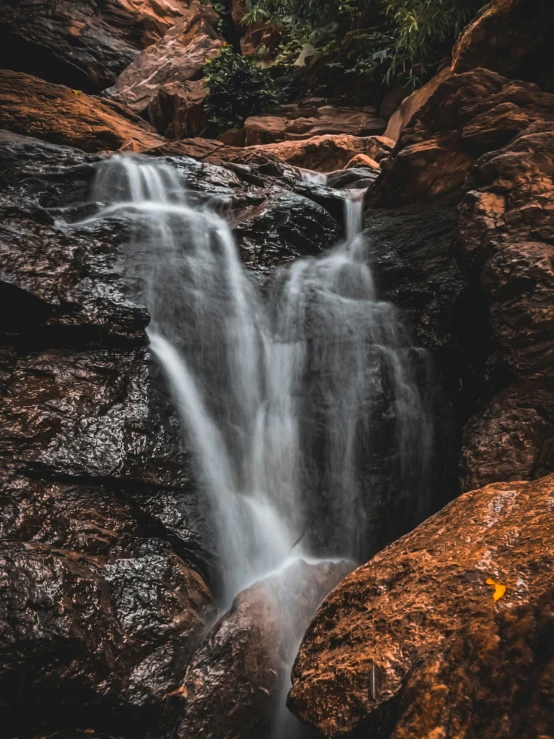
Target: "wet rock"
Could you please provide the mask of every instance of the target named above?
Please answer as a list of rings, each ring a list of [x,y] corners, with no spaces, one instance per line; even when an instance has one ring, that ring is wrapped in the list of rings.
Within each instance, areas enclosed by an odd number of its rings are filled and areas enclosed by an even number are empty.
[[[533,123],[539,121],[552,121],[554,117],[554,96],[542,92],[533,84],[522,82],[512,82],[488,70],[476,69],[471,72],[453,76],[442,83],[404,131],[391,157],[381,165],[384,173],[374,193],[374,202],[381,204],[396,205],[402,202],[425,199],[447,193],[461,187],[471,166],[482,154],[502,147]]]
[[[552,499],[554,480],[552,476],[533,483],[501,483],[467,493],[347,577],[324,602],[309,627],[294,666],[290,705],[296,714],[328,738],[381,732],[396,737],[419,736],[423,726],[436,727],[437,737],[454,725],[474,727],[467,736],[481,737],[481,727],[493,727],[486,736],[515,736],[510,730],[519,720],[538,737],[542,726],[551,726],[553,718],[551,701],[538,705],[545,674],[534,668],[546,656],[536,633],[549,634],[548,593],[553,587],[553,555],[550,543],[553,534]],[[471,674],[470,693],[490,701],[495,711],[490,717],[483,713],[481,701],[467,701],[465,685]],[[501,675],[507,660],[512,663],[504,679],[491,683],[491,675]],[[525,651],[516,625],[518,621],[529,648]],[[506,714],[505,731],[499,734],[501,724],[494,723]],[[517,695],[520,699],[515,714],[510,710]],[[477,655],[462,645],[476,644]],[[500,644],[495,639],[495,631],[506,640]],[[531,618],[520,620],[526,612]]]
[[[143,114],[156,99],[160,91],[165,85],[172,83],[175,90],[175,83],[184,83],[197,80],[203,76],[203,67],[209,59],[215,56],[223,44],[223,40],[213,28],[217,26],[218,16],[211,7],[193,1],[185,14],[164,36],[158,43],[147,48],[127,67],[107,93],[112,99],[125,105],[134,112]]]
[[[369,136],[382,134],[386,127],[384,122],[376,116],[375,108],[358,108],[336,107],[332,105],[322,105],[320,101],[312,101],[308,98],[300,103],[279,107],[269,114],[247,118],[244,125],[247,146],[308,139],[317,136],[330,135]]]
[[[281,191],[269,196],[259,205],[241,214],[239,223],[234,224],[233,230],[237,238],[243,261],[250,266],[263,269],[284,264],[300,256],[315,256],[338,241],[341,233],[337,222],[328,211],[321,206],[303,196],[285,191]]]
[[[144,732],[141,722],[153,720],[162,698],[174,688],[187,653],[200,635],[210,614],[211,597],[201,578],[169,551],[144,551],[107,561],[68,550],[32,543],[4,542],[0,554],[0,587],[2,591],[0,657],[1,713],[4,730],[10,733],[52,730],[66,725],[103,727],[104,722],[136,724],[136,732]]]
[[[53,85],[35,77],[0,69],[0,127],[19,134],[34,136],[53,143],[73,146],[88,152],[111,150],[124,150],[139,151],[161,144],[163,140],[146,122],[118,105],[83,94],[60,85]]]
[[[453,53],[453,70],[457,73],[467,72],[476,67],[484,67],[514,79],[522,79],[537,83],[544,89],[554,91],[554,76],[552,72],[550,43],[554,29],[554,16],[552,5],[546,0],[493,0],[473,21],[462,34]]]
[[[305,630],[313,613],[323,598],[344,576],[350,569],[346,563],[335,564],[328,562],[310,566],[301,560],[290,565],[284,572],[257,583],[237,596],[230,610],[219,621],[193,656],[180,691],[184,705],[182,722],[177,737],[204,736],[208,739],[253,739],[268,731],[276,703],[288,678],[291,660],[298,642]]]
[[[490,327],[492,345],[487,370],[502,393],[472,419],[465,432],[463,455],[466,488],[499,479],[507,480],[532,478],[554,469],[554,437],[553,392],[551,370],[554,353],[554,313],[551,305],[554,292],[554,273],[552,267],[552,235],[554,231],[554,212],[550,204],[554,163],[554,124],[533,125],[505,147],[480,159],[472,171],[467,184],[469,190],[460,207],[457,244],[457,253],[470,278],[482,293],[484,306],[482,318]]]
[[[37,75],[51,82],[64,84],[89,92],[98,92],[114,82],[116,77],[133,61],[139,50],[158,40],[163,34],[187,9],[187,3],[179,0],[160,3],[155,0],[80,0],[68,3],[63,0],[49,0],[39,3],[29,0],[4,0],[0,8],[0,67]]]

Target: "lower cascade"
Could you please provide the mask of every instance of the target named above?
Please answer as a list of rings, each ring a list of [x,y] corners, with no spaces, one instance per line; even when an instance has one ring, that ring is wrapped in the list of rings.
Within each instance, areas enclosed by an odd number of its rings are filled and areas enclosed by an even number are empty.
[[[195,453],[199,480],[209,500],[221,572],[221,604],[227,609],[237,594],[264,578],[280,575],[300,559],[312,565],[323,560],[360,562],[372,547],[369,535],[372,505],[386,483],[393,492],[406,486],[423,496],[433,446],[432,429],[425,388],[430,366],[425,351],[413,347],[394,306],[379,299],[371,268],[371,251],[362,231],[363,191],[345,191],[345,239],[320,257],[300,259],[275,271],[265,283],[243,266],[229,224],[210,207],[193,204],[172,166],[134,156],[117,156],[100,163],[92,195],[99,209],[88,221],[123,216],[133,224],[126,266],[132,285],[140,284],[141,296],[151,316],[149,334],[151,349],[163,369],[182,423],[188,447]],[[289,719],[279,710],[270,737],[277,739],[295,735]],[[302,630],[292,640],[295,648],[302,637]],[[282,687],[280,703],[283,709],[286,685]],[[295,611],[293,601],[281,611]]]

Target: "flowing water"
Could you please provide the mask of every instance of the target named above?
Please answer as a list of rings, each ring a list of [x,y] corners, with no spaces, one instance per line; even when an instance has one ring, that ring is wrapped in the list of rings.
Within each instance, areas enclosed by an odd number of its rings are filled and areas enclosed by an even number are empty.
[[[414,351],[392,304],[378,300],[366,242],[362,234],[363,191],[345,192],[346,234],[344,241],[317,258],[301,259],[275,273],[263,296],[242,263],[229,225],[210,209],[191,205],[175,171],[170,166],[135,157],[116,157],[100,165],[93,198],[101,205],[96,219],[122,214],[135,224],[129,259],[130,271],[139,278],[151,320],[149,332],[151,348],[166,375],[210,502],[217,535],[226,603],[241,590],[296,557],[363,557],[366,546],[366,502],[371,496],[364,473],[371,446],[387,441],[399,468],[399,480],[423,477],[431,446],[431,428],[416,377],[421,352]],[[312,178],[323,185],[322,176]]]

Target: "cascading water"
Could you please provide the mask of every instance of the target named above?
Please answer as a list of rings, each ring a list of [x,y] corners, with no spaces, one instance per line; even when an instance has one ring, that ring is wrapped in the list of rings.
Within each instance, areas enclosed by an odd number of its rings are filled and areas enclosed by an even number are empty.
[[[378,300],[362,232],[363,191],[345,192],[346,239],[319,258],[302,259],[276,272],[264,298],[242,264],[228,224],[210,209],[191,205],[173,168],[137,157],[118,156],[101,164],[93,195],[100,208],[94,219],[124,214],[135,226],[128,268],[143,286],[143,297],[151,316],[149,335],[152,349],[166,375],[209,497],[219,543],[226,602],[249,584],[283,567],[295,557],[360,558],[367,551],[365,501],[372,493],[364,488],[364,465],[369,467],[368,451],[380,432],[373,417],[377,405],[387,408],[380,415],[392,429],[389,442],[395,447],[402,479],[423,475],[431,444],[430,426],[411,360],[414,352],[391,304]]]

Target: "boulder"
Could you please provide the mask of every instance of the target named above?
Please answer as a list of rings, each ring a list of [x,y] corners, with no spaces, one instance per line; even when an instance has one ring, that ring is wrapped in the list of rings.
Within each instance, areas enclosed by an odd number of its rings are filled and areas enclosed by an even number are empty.
[[[249,150],[263,154],[272,154],[284,161],[301,168],[322,172],[331,172],[345,167],[352,158],[358,154],[364,154],[374,160],[378,161],[387,156],[391,149],[391,142],[386,138],[379,136],[360,137],[348,135],[324,135],[302,140],[262,145],[254,147],[246,147],[245,151]]]
[[[327,135],[343,135],[364,137],[383,134],[386,127],[384,121],[377,117],[375,109],[371,107],[359,108],[338,107],[308,98],[299,103],[280,107],[267,114],[248,118],[245,122],[245,142],[247,146],[308,139],[313,137]]]
[[[472,170],[467,183],[469,190],[461,204],[456,245],[458,258],[483,295],[492,346],[487,369],[489,376],[500,377],[504,390],[471,419],[464,435],[463,466],[465,488],[495,480],[527,479],[554,470],[554,389],[551,372],[554,355],[554,277],[551,240],[554,232],[554,210],[551,204],[554,167],[554,122],[530,127],[504,148],[481,158]]]
[[[371,169],[380,169],[380,164],[366,154],[358,154],[349,161],[345,167],[345,169],[364,167]]]
[[[552,512],[553,476],[531,483],[499,483],[465,494],[347,577],[326,599],[309,626],[295,663],[289,703],[296,714],[326,737],[382,735],[400,738],[419,736],[450,736],[454,726],[472,739],[488,737],[538,736],[554,723],[553,702],[540,697],[548,683],[551,666],[552,599],[554,554],[551,545],[554,528]]]
[[[231,608],[219,621],[193,656],[180,691],[184,703],[181,723],[176,736],[183,739],[194,736],[210,739],[254,739],[270,731],[277,704],[288,681],[290,666],[298,644],[314,612],[325,596],[351,569],[347,564],[326,562],[310,566],[300,559],[280,573],[257,583],[237,596]]]
[[[208,126],[208,117],[203,104],[208,93],[203,79],[191,81],[179,82],[171,82],[160,87],[155,97],[148,106],[148,116],[150,120],[160,134],[170,139],[182,139],[202,136]]]
[[[499,149],[534,122],[554,120],[554,96],[540,91],[534,84],[523,82],[513,82],[485,69],[477,69],[468,73],[452,76],[441,84],[404,131],[394,151],[394,155],[383,166],[384,173],[375,192],[374,202],[393,204],[424,199],[447,193],[461,187],[470,168],[477,158],[488,151]]]
[[[171,94],[175,94],[176,84],[199,80],[203,74],[203,68],[207,61],[215,56],[223,44],[223,39],[214,29],[217,24],[218,16],[211,7],[193,1],[187,12],[164,36],[160,41],[144,50],[125,70],[107,92],[111,99],[124,104],[137,114],[144,114],[165,86],[172,83]],[[166,119],[164,128],[172,123]]]
[[[79,0],[70,3],[65,0],[47,0],[38,4],[32,0],[3,0],[0,9],[0,67],[40,76],[50,82],[65,84],[91,93],[100,91],[114,82],[116,78],[133,60],[139,51],[159,39],[168,28],[182,15],[187,12],[187,0],[171,0],[161,3],[155,0]]]
[[[141,151],[160,144],[164,141],[146,122],[119,105],[87,95],[60,85],[54,85],[32,76],[0,69],[0,127],[16,133],[38,137],[55,144],[66,144],[90,152],[113,150]]]
[[[554,30],[554,14],[550,0],[492,0],[463,32],[453,52],[453,72],[462,73],[477,67],[484,67],[510,78],[526,80],[537,83],[544,89],[554,92],[554,75],[551,62],[551,41]]]

